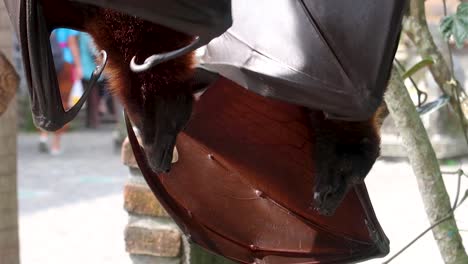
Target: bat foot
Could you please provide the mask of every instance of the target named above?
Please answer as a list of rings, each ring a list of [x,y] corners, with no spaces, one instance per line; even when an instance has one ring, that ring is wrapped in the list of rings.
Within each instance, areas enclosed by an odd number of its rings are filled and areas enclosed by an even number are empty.
[[[344,198],[349,188],[347,183],[343,183],[335,186],[329,185],[322,185],[315,188],[313,200],[313,207],[320,215],[327,216],[332,216],[341,203]]]
[[[349,190],[357,184],[362,183],[366,175],[365,174],[359,176],[337,177],[342,179],[333,183],[317,185],[313,194],[313,207],[320,215],[327,216],[332,216],[341,204]]]

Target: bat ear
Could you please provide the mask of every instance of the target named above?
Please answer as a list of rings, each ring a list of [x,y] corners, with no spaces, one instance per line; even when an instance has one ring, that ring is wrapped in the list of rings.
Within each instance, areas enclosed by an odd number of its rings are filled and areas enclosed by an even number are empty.
[[[192,81],[192,90],[193,94],[196,94],[204,92],[212,84],[218,80],[220,76],[218,73],[207,70],[206,69],[201,67],[196,67],[194,75]]]

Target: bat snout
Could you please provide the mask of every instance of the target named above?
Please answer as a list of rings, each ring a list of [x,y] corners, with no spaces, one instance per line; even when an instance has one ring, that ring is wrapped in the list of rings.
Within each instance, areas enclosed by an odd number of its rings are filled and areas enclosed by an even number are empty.
[[[173,161],[175,144],[173,143],[168,143],[166,144],[153,144],[144,146],[149,165],[154,172],[161,173],[167,173],[171,170]],[[175,138],[174,141],[175,143]]]
[[[162,130],[158,130],[156,134],[150,133],[153,136],[145,138],[145,133],[142,134],[143,144],[148,163],[148,164],[154,172],[161,173],[166,173],[170,172],[173,163],[178,162],[179,156],[176,147],[176,141],[178,133],[162,132]]]

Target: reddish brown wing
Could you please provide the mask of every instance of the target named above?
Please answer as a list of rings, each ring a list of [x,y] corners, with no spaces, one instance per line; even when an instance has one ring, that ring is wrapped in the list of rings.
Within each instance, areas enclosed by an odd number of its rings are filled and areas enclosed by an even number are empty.
[[[179,136],[177,146],[180,158],[169,174],[157,175],[151,173],[146,164],[140,148],[135,148],[138,162],[153,191],[186,234],[190,235],[193,241],[210,250],[242,263],[252,263],[261,259],[266,263],[346,263],[382,255],[388,253],[388,242],[376,219],[364,185],[356,187],[347,196],[341,206],[332,217],[319,216],[311,207],[314,176],[314,166],[311,152],[313,141],[309,121],[303,108],[255,95],[225,79],[220,79],[207,91],[196,104],[193,117],[184,133]],[[138,144],[133,137],[134,148]]]

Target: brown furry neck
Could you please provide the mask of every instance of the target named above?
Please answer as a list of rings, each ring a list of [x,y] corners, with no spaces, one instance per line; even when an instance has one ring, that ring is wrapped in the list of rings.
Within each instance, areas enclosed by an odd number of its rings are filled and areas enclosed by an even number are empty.
[[[193,52],[156,66],[146,72],[138,73],[132,73],[129,67],[131,59],[136,56],[136,62],[141,63],[148,57],[154,54],[171,51],[188,45],[193,41],[193,37],[152,23],[138,18],[107,9],[97,9],[87,23],[86,29],[93,37],[95,42],[99,49],[107,50],[108,56],[108,64],[106,68],[106,73],[109,77],[111,90],[121,99],[124,105],[131,104],[144,105],[147,100],[152,100],[155,96],[174,93],[181,91],[185,92],[191,88],[187,81],[193,76],[194,56]]]

